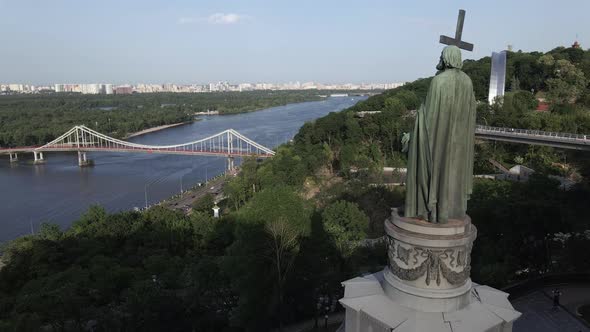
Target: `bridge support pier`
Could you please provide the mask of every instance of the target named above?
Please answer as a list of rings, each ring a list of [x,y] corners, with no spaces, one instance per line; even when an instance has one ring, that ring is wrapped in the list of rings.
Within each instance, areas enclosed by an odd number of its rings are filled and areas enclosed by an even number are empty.
[[[86,152],[78,151],[78,163],[80,167],[92,166],[92,161],[87,159]]]
[[[227,170],[228,172],[232,172],[234,169],[234,157],[230,156],[228,156],[227,159]]]
[[[10,163],[13,163],[18,162],[18,157],[17,153],[9,153],[10,159]]]
[[[45,160],[43,156],[43,152],[39,152],[33,151],[34,157],[34,164],[40,164],[45,163]]]

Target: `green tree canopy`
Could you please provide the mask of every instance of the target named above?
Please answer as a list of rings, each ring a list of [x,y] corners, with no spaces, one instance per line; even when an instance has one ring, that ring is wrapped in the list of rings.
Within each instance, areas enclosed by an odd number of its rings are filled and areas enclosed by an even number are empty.
[[[357,204],[339,200],[327,206],[322,213],[322,220],[327,233],[332,236],[337,246],[344,255],[350,255],[355,247],[357,242],[365,238],[369,223],[368,217],[359,209]]]

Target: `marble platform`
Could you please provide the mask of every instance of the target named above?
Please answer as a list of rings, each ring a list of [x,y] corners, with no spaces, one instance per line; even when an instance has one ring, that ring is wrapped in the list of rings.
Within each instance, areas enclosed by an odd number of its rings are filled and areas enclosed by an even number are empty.
[[[482,331],[505,332],[512,331],[513,322],[521,315],[512,306],[508,300],[508,294],[490,287],[474,284],[470,278],[470,261],[472,244],[476,237],[477,230],[468,217],[462,220],[451,220],[444,225],[432,224],[421,220],[399,217],[397,210],[393,209],[392,216],[384,223],[387,234],[389,264],[384,270],[378,273],[352,279],[342,283],[346,291],[340,302],[346,309],[344,331],[349,332],[398,331],[419,331],[478,332]]]

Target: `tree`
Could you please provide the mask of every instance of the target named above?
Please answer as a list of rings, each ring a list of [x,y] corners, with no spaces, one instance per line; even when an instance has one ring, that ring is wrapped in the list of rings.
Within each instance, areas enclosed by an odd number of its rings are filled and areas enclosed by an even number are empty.
[[[215,198],[213,194],[209,193],[207,193],[199,199],[194,202],[192,206],[193,211],[201,212],[210,213],[215,204]]]
[[[300,239],[304,232],[304,229],[290,223],[283,218],[266,223],[265,230],[270,242],[267,253],[267,258],[271,263],[275,269],[276,277],[276,283],[278,300],[279,331],[282,327],[282,316],[283,298],[285,283],[294,263],[300,248]]]
[[[399,116],[392,116],[388,114],[384,114],[380,117],[379,121],[381,132],[385,135],[382,135],[382,142],[385,146],[386,150],[384,151],[388,151],[391,158],[393,159],[396,154],[401,150],[400,142],[401,126]]]
[[[284,289],[299,249],[301,239],[309,233],[312,208],[289,187],[282,186],[265,189],[258,193],[243,207],[236,214],[235,242],[229,247],[223,270],[231,277],[233,290],[238,294],[240,299],[233,316],[236,323],[250,331],[266,329],[273,318],[276,324],[281,324],[283,314],[287,312],[282,310]]]
[[[550,73],[550,76],[547,80],[548,96],[551,102],[558,104],[572,104],[580,97],[587,87],[587,81],[582,70],[578,68],[568,60],[562,59],[556,61],[552,55],[544,55],[538,61],[547,68]]]
[[[513,92],[521,90],[520,89],[520,80],[515,76],[513,76],[511,80],[511,86],[510,90]]]
[[[229,181],[225,184],[223,189],[225,194],[228,198],[229,203],[230,203],[236,211],[246,202],[247,198],[247,189],[245,185],[242,177],[237,177]]]
[[[420,100],[415,92],[410,90],[402,90],[397,93],[395,97],[398,98],[402,102],[404,110],[416,110],[420,105]]]
[[[40,230],[37,236],[42,239],[54,241],[58,241],[61,237],[62,236],[62,232],[59,227],[58,225],[46,223],[42,223],[41,226]]]
[[[406,107],[402,101],[396,96],[397,97],[390,97],[385,100],[385,102],[383,112],[390,112],[396,115],[397,116],[401,116],[406,109]]]
[[[349,256],[357,245],[357,242],[365,238],[369,222],[368,217],[359,209],[357,204],[339,200],[326,207],[322,214],[323,223],[327,233],[331,235],[340,251],[343,256]]]

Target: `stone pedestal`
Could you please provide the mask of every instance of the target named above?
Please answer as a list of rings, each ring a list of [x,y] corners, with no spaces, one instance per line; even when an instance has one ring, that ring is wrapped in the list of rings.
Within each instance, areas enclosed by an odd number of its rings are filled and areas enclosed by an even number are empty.
[[[445,224],[433,224],[417,219],[400,217],[394,208],[392,215],[385,223],[387,235],[389,265],[380,273],[344,281],[345,297],[339,301],[346,309],[346,319],[344,328],[345,332],[386,331],[468,331],[472,332],[487,331],[512,331],[512,322],[520,316],[513,308],[507,299],[508,294],[489,287],[473,284],[470,278],[470,258],[472,245],[478,231],[467,216],[464,220],[450,220]]]

